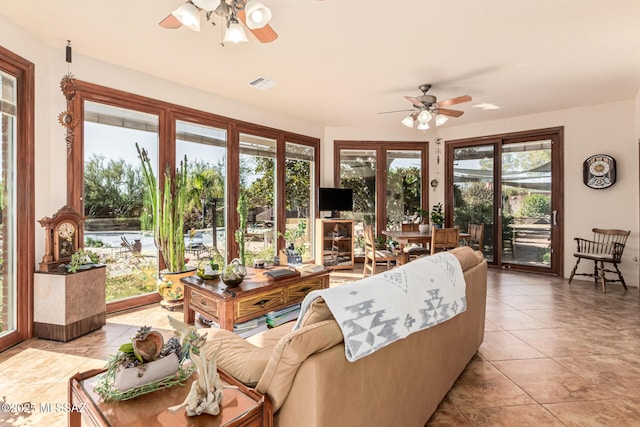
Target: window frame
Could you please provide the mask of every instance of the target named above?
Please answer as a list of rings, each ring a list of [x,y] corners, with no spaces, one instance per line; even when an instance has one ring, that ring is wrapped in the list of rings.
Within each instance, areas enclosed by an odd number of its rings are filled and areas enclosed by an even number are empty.
[[[110,88],[83,81],[77,80],[76,96],[72,102],[72,113],[78,116],[80,124],[84,122],[83,104],[85,100],[155,114],[159,116],[159,137],[158,156],[160,165],[169,165],[174,171],[176,162],[175,156],[176,120],[218,128],[227,130],[227,168],[226,172],[227,186],[226,203],[228,207],[226,220],[227,230],[236,230],[240,224],[236,209],[239,193],[239,168],[240,164],[239,135],[243,133],[276,140],[276,159],[279,165],[285,162],[285,141],[313,147],[315,151],[314,184],[316,193],[320,180],[320,139],[239,120]],[[78,211],[83,213],[84,161],[84,145],[82,126],[77,126],[73,136],[72,149],[67,162],[67,203]],[[149,295],[107,303],[107,313],[160,301],[159,295]],[[285,194],[285,170],[278,167],[276,177],[276,200],[283,199]],[[227,233],[227,261],[238,256],[238,248],[234,233]],[[279,203],[276,210],[278,231],[284,233],[285,206]],[[281,237],[277,239],[277,252],[285,247],[285,241]],[[316,199],[315,216],[319,214]]]
[[[334,186],[340,185],[340,154],[341,150],[376,150],[376,205],[375,210],[377,219],[386,218],[386,203],[380,203],[386,199],[387,179],[387,172],[386,167],[380,167],[381,161],[386,163],[386,157],[387,151],[420,151],[422,164],[421,191],[422,209],[428,210],[429,202],[428,181],[429,142],[371,141],[334,140]],[[386,226],[386,220],[382,221],[376,219],[376,235],[381,235]]]
[[[17,102],[17,120],[16,185],[16,210],[21,213],[16,220],[16,235],[20,237],[20,243],[16,248],[16,257],[19,261],[16,267],[16,329],[0,338],[0,351],[29,338],[33,337],[33,273],[35,269],[35,114],[35,65],[31,62],[0,46],[0,70],[16,77],[18,83]]]

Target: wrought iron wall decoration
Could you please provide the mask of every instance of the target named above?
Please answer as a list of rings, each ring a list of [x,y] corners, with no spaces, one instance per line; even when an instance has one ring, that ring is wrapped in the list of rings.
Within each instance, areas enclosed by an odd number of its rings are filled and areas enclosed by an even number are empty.
[[[69,70],[66,75],[61,78],[60,85],[61,90],[67,101],[66,111],[61,112],[58,116],[58,120],[60,124],[66,128],[66,135],[65,139],[67,148],[67,155],[70,156],[73,144],[75,128],[76,128],[80,120],[73,114],[72,107],[72,102],[76,94],[77,86],[76,80]],[[69,65],[72,61],[72,54],[70,41],[68,41],[66,48],[66,61]]]

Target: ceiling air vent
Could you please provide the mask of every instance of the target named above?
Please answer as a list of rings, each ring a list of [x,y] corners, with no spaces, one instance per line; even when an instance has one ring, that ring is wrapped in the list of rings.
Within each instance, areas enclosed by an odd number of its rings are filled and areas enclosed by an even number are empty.
[[[264,77],[259,77],[248,83],[251,86],[258,89],[263,90],[269,89],[277,84],[278,83],[274,81]]]

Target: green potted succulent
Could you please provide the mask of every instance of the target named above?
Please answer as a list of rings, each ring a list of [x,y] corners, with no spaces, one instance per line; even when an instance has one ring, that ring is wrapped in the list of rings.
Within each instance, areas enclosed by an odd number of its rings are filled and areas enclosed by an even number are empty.
[[[141,161],[143,181],[147,197],[151,204],[152,228],[154,235],[154,242],[159,251],[167,269],[160,272],[162,280],[158,282],[158,290],[165,300],[181,300],[184,296],[180,278],[194,274],[195,267],[187,268],[185,261],[184,221],[187,180],[187,160],[186,156],[177,168],[173,177],[169,166],[165,167],[162,192],[158,187],[158,182],[154,174],[147,150],[142,150],[136,142],[136,148]]]
[[[430,215],[431,219],[431,223],[437,228],[442,228],[445,218],[442,203],[441,204],[440,202],[435,205],[433,205]]]

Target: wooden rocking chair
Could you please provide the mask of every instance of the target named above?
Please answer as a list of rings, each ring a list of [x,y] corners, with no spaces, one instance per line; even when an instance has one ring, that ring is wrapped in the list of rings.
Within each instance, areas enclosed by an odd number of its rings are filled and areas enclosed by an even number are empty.
[[[577,251],[573,254],[577,259],[569,280],[570,284],[575,274],[593,277],[596,285],[600,279],[603,293],[606,292],[606,282],[619,282],[627,289],[624,279],[617,265],[621,262],[622,256],[630,231],[610,229],[602,229],[594,228],[592,230],[594,234],[593,240],[588,240],[580,238],[573,238],[577,243]],[[594,261],[594,269],[593,273],[575,273],[582,258]],[[605,273],[617,273],[618,279],[606,279]],[[612,264],[615,270],[605,268],[605,263]]]

